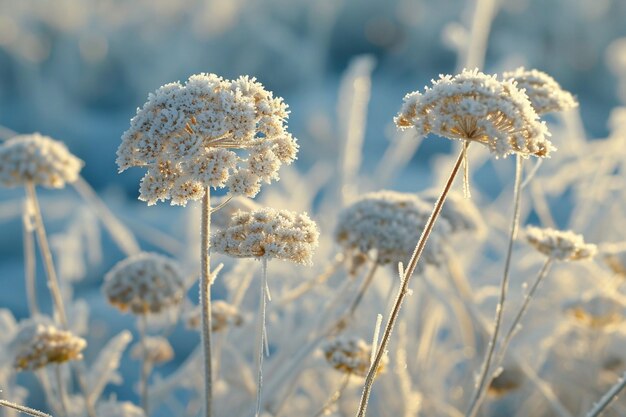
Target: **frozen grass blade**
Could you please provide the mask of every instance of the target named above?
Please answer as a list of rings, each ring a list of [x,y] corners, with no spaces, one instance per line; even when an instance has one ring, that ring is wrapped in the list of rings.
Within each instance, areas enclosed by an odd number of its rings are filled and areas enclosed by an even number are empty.
[[[51,415],[29,407],[21,405],[1,399],[0,400],[0,405],[17,411],[21,413],[27,414],[36,417],[52,417]]]

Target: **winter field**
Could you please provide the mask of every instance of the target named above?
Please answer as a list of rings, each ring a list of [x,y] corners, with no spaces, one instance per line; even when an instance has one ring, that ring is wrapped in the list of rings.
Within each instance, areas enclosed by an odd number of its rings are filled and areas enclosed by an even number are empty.
[[[626,0],[581,0],[0,0],[0,416],[109,417],[599,417],[626,417],[626,145]]]

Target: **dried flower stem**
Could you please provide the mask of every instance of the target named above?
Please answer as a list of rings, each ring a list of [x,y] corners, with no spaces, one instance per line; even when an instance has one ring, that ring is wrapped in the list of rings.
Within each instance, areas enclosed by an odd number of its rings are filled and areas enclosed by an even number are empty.
[[[66,395],[64,382],[61,373],[61,366],[62,365],[58,364],[54,366],[55,379],[56,378],[57,391],[59,399],[64,416],[69,417],[68,409],[68,404],[67,395]]]
[[[435,205],[432,213],[427,222],[405,271],[399,292],[393,307],[391,314],[385,327],[381,343],[374,360],[367,375],[357,415],[359,417],[364,417],[366,412],[367,405],[371,391],[378,369],[386,351],[394,325],[398,318],[402,303],[409,291],[410,278],[411,278],[426,244],[427,240],[440,213],[444,203],[462,163],[466,151],[464,148],[459,154],[448,179]]]
[[[480,401],[481,396],[487,385],[487,381],[502,321],[504,302],[505,304],[508,288],[509,276],[513,245],[519,224],[520,210],[520,200],[522,165],[522,160],[520,155],[516,155],[516,169],[514,186],[513,207],[513,215],[510,228],[509,239],[503,275],[500,288],[500,294],[496,311],[494,330],[488,345],[488,351],[483,364],[479,381],[475,389],[466,417],[475,417],[481,402]]]
[[[15,403],[0,399],[0,406],[2,406],[13,409],[19,412],[30,415],[36,417],[52,417],[51,415],[29,407],[21,405]]]
[[[54,266],[52,256],[46,234],[39,203],[36,193],[35,186],[32,182],[28,182],[25,186],[26,191],[32,205],[34,212],[35,227],[37,239],[43,260],[48,282],[48,286],[53,300],[56,319],[62,326],[64,330],[69,330],[67,319],[58,280]]]
[[[142,360],[140,374],[140,386],[141,404],[146,416],[149,416],[148,382],[151,369],[151,365],[148,356],[148,348],[146,340],[147,320],[145,314],[141,314],[137,323],[140,336],[140,340],[142,351]]]
[[[206,187],[202,203],[201,228],[201,268],[200,291],[200,302],[202,313],[202,339],[204,362],[205,394],[205,417],[212,417],[212,369],[211,346],[211,283],[210,256],[209,252],[210,246],[211,207],[210,202],[210,187]]]
[[[25,213],[22,224],[23,226],[23,244],[24,258],[25,280],[29,311],[32,318],[40,314],[36,292],[36,266],[34,240],[33,232],[31,228],[27,223],[29,221],[26,216],[30,213]],[[29,205],[28,198],[25,203],[25,206]]]
[[[606,392],[599,402],[595,404],[593,408],[587,413],[586,417],[596,417],[600,416],[603,411],[613,402],[620,393],[626,386],[626,373],[624,373],[620,379]]]
[[[256,400],[255,417],[260,416],[261,406],[261,394],[263,378],[262,371],[264,355],[265,355],[267,348],[266,317],[267,295],[267,257],[261,258],[262,266],[262,277],[260,290],[259,311],[257,335],[257,381]]]

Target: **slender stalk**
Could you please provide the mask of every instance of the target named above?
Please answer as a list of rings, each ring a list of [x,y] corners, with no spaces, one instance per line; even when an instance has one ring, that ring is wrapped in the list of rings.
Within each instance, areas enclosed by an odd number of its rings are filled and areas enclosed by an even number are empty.
[[[43,260],[48,282],[48,286],[53,300],[56,319],[62,326],[66,330],[68,330],[68,324],[58,280],[54,266],[52,256],[47,238],[40,207],[37,197],[34,183],[28,182],[25,186],[27,194],[34,210],[35,230],[37,235],[37,239]]]
[[[429,236],[438,217],[460,167],[465,153],[465,148],[459,154],[448,179],[435,205],[432,213],[427,222],[405,271],[398,295],[394,304],[391,314],[385,327],[381,343],[374,360],[367,374],[359,407],[357,414],[358,417],[364,417],[366,412],[368,402],[371,391],[376,375],[376,370],[378,369],[388,345],[393,329],[393,327],[398,318],[402,303],[409,291],[409,284]]]
[[[69,417],[68,409],[68,401],[65,390],[64,382],[62,378],[61,371],[61,365],[59,364],[54,366],[54,370],[59,398],[59,399],[64,416]]]
[[[36,417],[52,417],[51,415],[29,407],[21,405],[1,399],[0,400],[0,406],[2,406],[13,409],[19,412],[30,415]]]
[[[201,268],[200,291],[200,303],[202,311],[202,340],[204,360],[204,365],[205,393],[204,397],[205,417],[212,417],[212,369],[211,346],[211,284],[210,257],[209,253],[210,245],[211,208],[210,201],[210,188],[207,186],[202,202],[201,233]]]
[[[360,304],[363,298],[366,291],[372,282],[379,265],[377,259],[375,259],[358,293],[356,297],[351,305],[349,310],[347,314],[348,317],[352,317],[357,308]]]
[[[146,416],[149,416],[148,380],[151,368],[151,364],[148,355],[148,349],[146,337],[147,324],[146,315],[141,314],[138,320],[138,328],[140,335],[140,340],[142,351],[142,361],[140,373],[140,386],[141,404]]]
[[[591,410],[587,413],[586,417],[598,417],[616,398],[626,386],[626,372],[604,395],[599,402],[595,404]]]
[[[35,246],[33,233],[30,216],[32,215],[32,204],[30,203],[30,199],[27,198],[24,204],[24,213],[22,218],[23,234],[23,243],[24,261],[25,277],[26,291],[29,310],[31,318],[40,314],[36,292],[36,273]]]
[[[257,383],[256,402],[255,417],[260,416],[261,406],[261,394],[263,378],[262,371],[264,355],[267,349],[266,315],[267,297],[267,257],[263,257],[261,260],[262,264],[262,277],[260,290],[259,311],[257,337]]]
[[[521,157],[516,154],[516,168],[514,188],[513,207],[513,214],[510,228],[509,239],[502,281],[501,281],[499,301],[496,310],[495,324],[493,333],[489,342],[488,349],[482,368],[478,384],[475,389],[466,417],[475,417],[479,407],[481,394],[485,388],[493,357],[502,322],[503,310],[508,290],[509,276],[513,245],[519,224],[520,210],[520,200],[522,165]]]

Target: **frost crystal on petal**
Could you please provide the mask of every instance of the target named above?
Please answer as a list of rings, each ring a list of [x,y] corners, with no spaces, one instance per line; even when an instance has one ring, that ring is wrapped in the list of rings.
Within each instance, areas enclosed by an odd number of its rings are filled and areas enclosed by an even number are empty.
[[[578,103],[571,93],[564,90],[552,77],[545,73],[536,69],[530,70],[521,67],[513,71],[503,73],[501,77],[512,81],[517,84],[518,89],[524,90],[537,114],[541,115],[552,112],[558,112],[567,110],[577,107]]]
[[[287,107],[281,98],[275,97],[253,78],[245,76],[232,81],[223,79],[214,74],[199,74],[191,76],[184,84],[177,82],[164,85],[148,96],[148,100],[131,121],[130,128],[122,135],[122,142],[117,151],[117,162],[120,172],[132,166],[142,166],[148,169],[140,188],[140,199],[150,204],[170,199],[172,204],[185,205],[187,201],[201,199],[207,187],[223,188],[228,187],[231,194],[242,194],[252,197],[259,192],[261,182],[269,183],[278,179],[278,171],[281,165],[291,163],[296,157],[298,147],[294,138],[286,131]]]
[[[300,214],[285,210],[278,210],[270,208],[263,208],[253,211],[238,211],[233,215],[227,228],[212,235],[211,246],[215,251],[235,257],[241,257],[260,258],[264,257],[287,260],[297,263],[307,265],[311,264],[314,250],[318,246],[319,232],[317,226],[305,212]]]
[[[433,80],[431,87],[426,87],[424,92],[412,92],[405,97],[403,107],[395,119],[396,125],[402,129],[414,127],[420,135],[425,136],[431,133],[451,139],[479,142],[487,146],[496,157],[505,157],[510,154],[518,154],[524,157],[531,155],[545,158],[554,147],[547,138],[549,134],[544,123],[540,121],[527,96],[510,80],[499,81],[495,75],[490,76],[476,70],[464,70],[461,74],[440,76],[439,80]]]
[[[64,144],[51,138],[37,133],[15,136],[0,145],[0,184],[9,187],[19,186],[29,182],[50,188],[63,188],[66,183],[76,181],[83,165],[82,161],[70,153]]]
[[[177,263],[172,259],[153,253],[141,253],[125,259],[117,264],[106,274],[103,286],[103,291],[109,303],[123,311],[130,310],[135,314],[158,313],[164,309],[177,304],[182,300],[184,293],[184,279]]]
[[[82,359],[82,351],[87,345],[86,341],[68,331],[59,330],[55,326],[38,323],[30,323],[27,326],[23,327],[17,335],[13,343],[16,353],[14,364],[15,368],[19,370],[36,370],[51,363],[57,364],[73,360],[78,360]]]
[[[596,245],[585,243],[582,235],[576,234],[571,231],[560,231],[549,228],[540,228],[531,226],[527,228],[525,233],[527,242],[540,252],[552,258],[563,261],[587,259],[593,257],[597,251]]]

